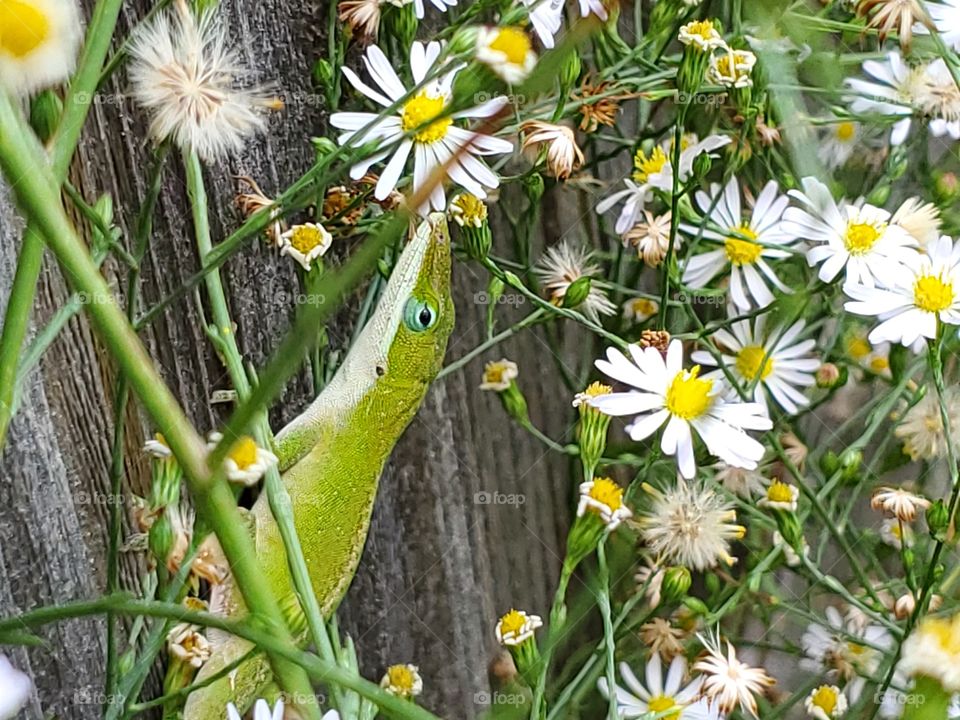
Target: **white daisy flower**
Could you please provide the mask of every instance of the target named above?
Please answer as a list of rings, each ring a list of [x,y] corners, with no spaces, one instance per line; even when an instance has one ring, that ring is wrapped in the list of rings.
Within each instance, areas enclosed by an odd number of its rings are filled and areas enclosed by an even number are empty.
[[[944,43],[960,51],[960,0],[940,0],[936,2],[928,2],[924,4],[929,16],[933,21],[937,31]],[[919,23],[913,30],[919,34],[928,34],[929,30]]]
[[[657,301],[643,297],[634,297],[626,301],[622,307],[622,316],[624,319],[637,324],[642,323],[659,312],[659,304]]]
[[[720,362],[739,382],[743,388],[753,387],[753,401],[767,408],[766,394],[770,394],[778,405],[789,414],[795,414],[810,402],[801,389],[815,385],[815,372],[820,365],[820,359],[808,356],[815,346],[815,339],[797,341],[807,325],[801,319],[783,331],[776,329],[768,332],[765,327],[767,315],[760,315],[752,322],[746,318],[732,322],[729,329],[718,329],[712,335],[712,340],[725,351],[721,355]],[[708,351],[696,351],[691,356],[692,361],[702,365],[716,366],[718,361]],[[722,368],[703,376],[720,380],[724,376]]]
[[[931,503],[927,498],[916,494],[902,488],[895,488],[888,486],[882,486],[876,490],[871,499],[871,507],[875,510],[881,510],[894,516],[902,522],[913,522],[918,510],[925,510],[930,507]]]
[[[868,60],[863,63],[863,70],[872,80],[849,78],[845,80],[845,85],[857,94],[845,97],[852,113],[867,115],[881,115],[899,118],[893,125],[890,142],[894,146],[902,145],[910,130],[916,97],[923,84],[923,70],[909,67],[904,61],[899,52],[893,51],[888,54],[884,61]]]
[[[699,365],[690,370],[684,370],[682,342],[672,339],[665,358],[657,349],[651,347],[644,349],[635,344],[629,345],[630,359],[617,349],[607,348],[607,360],[597,360],[595,366],[607,375],[636,389],[596,398],[591,403],[604,413],[617,416],[637,415],[627,429],[633,441],[643,441],[666,423],[661,440],[661,449],[666,455],[676,456],[680,472],[686,478],[692,478],[696,470],[692,429],[703,439],[709,452],[728,464],[753,470],[764,454],[763,445],[749,436],[744,430],[768,430],[773,426],[760,404],[725,401],[722,396],[724,385],[712,379],[699,377]]]
[[[0,7],[0,85],[15,95],[25,95],[65,80],[74,67],[82,33],[77,4],[72,0],[5,0]]]
[[[694,669],[703,672],[703,683],[702,694],[710,702],[712,707],[726,715],[738,708],[758,718],[756,697],[776,682],[764,669],[750,666],[738,659],[733,645],[728,640],[726,654],[723,650],[719,635],[707,639],[697,635],[708,654],[694,664]]]
[[[577,144],[573,129],[569,126],[550,123],[538,120],[531,120],[523,123],[519,129],[523,138],[522,149],[535,163],[541,150],[546,149],[546,165],[549,172],[553,177],[562,180],[568,179],[571,173],[582,166],[584,159],[583,153]]]
[[[846,282],[859,282],[870,287],[877,282],[892,281],[899,273],[900,265],[915,255],[915,240],[906,230],[890,222],[890,212],[868,204],[858,205],[835,201],[826,185],[811,176],[801,181],[803,191],[791,190],[789,195],[805,207],[788,207],[783,216],[782,231],[813,242],[813,247],[806,252],[809,266],[821,265],[818,274],[822,281],[831,283],[844,268]]]
[[[757,504],[760,507],[776,510],[780,510],[788,512],[795,512],[797,509],[797,503],[799,495],[799,490],[796,486],[782,482],[774,478],[770,482],[767,487],[765,495]]]
[[[598,204],[596,209],[599,214],[603,214],[619,203],[625,202],[615,227],[617,233],[623,235],[637,223],[642,215],[645,203],[652,198],[653,191],[672,192],[673,178],[670,141],[655,147],[649,156],[639,149],[634,158],[634,170],[632,177],[624,180],[626,189],[613,193]],[[712,134],[700,142],[693,136],[686,137],[682,143],[680,159],[679,179],[682,183],[690,176],[695,158],[704,153],[709,153],[730,143],[731,137]]]
[[[314,223],[306,223],[293,226],[280,235],[281,245],[281,254],[290,256],[298,262],[308,273],[311,269],[313,261],[321,257],[328,251],[332,244],[333,237],[322,225]]]
[[[214,11],[205,12],[198,19],[183,1],[177,1],[173,11],[163,13],[147,26],[136,32],[129,46],[130,61],[129,72],[134,100],[151,114],[149,133],[157,143],[169,137],[180,147],[194,150],[206,160],[212,160],[242,149],[247,139],[264,128],[263,110],[281,108],[279,101],[264,89],[251,84],[236,52],[232,48],[223,25],[217,21]]]
[[[565,240],[558,245],[550,248],[535,266],[534,271],[553,302],[559,305],[563,303],[569,289],[574,283],[583,278],[594,278],[602,276],[601,268],[591,261],[592,252],[583,247],[578,247]],[[586,298],[576,308],[595,323],[599,323],[601,315],[613,315],[616,311],[616,307],[606,294],[595,282],[591,282],[590,288]]]
[[[694,570],[707,570],[722,562],[728,565],[735,565],[736,559],[730,553],[730,541],[743,538],[746,528],[736,523],[736,512],[726,498],[710,488],[697,483],[691,484],[679,477],[675,486],[663,492],[648,485],[643,486],[654,498],[648,509],[637,521],[644,543],[655,556],[667,564],[681,565]]]
[[[500,618],[495,628],[495,632],[498,643],[503,646],[517,646],[534,636],[536,630],[542,627],[543,623],[540,616],[529,614],[524,611],[512,609]]]
[[[845,303],[845,310],[861,315],[876,316],[882,321],[869,334],[869,340],[874,343],[886,341],[897,342],[909,347],[922,338],[936,339],[938,321],[951,325],[960,325],[960,245],[955,245],[949,237],[944,236],[928,247],[926,256],[916,252],[894,278],[886,289],[853,282],[844,285],[844,292],[853,299]]]
[[[506,391],[514,380],[518,377],[519,373],[517,364],[507,359],[502,359],[499,361],[491,361],[486,364],[479,389],[500,392]]]
[[[580,497],[577,512],[577,518],[589,512],[598,515],[609,531],[615,530],[623,520],[632,517],[632,511],[623,503],[623,489],[616,483],[609,478],[599,477],[579,485]]]
[[[432,5],[442,12],[446,12],[448,9],[457,5],[458,0],[430,0]],[[421,20],[425,15],[425,4],[424,0],[413,0],[416,17]],[[400,4],[407,4],[410,0],[400,0]],[[389,0],[395,4],[397,4],[397,0]]]
[[[253,716],[253,720],[283,720],[284,714],[284,702],[278,699],[272,711],[265,699],[258,699],[254,705]],[[228,703],[227,708],[227,712],[228,720],[242,720],[240,713],[233,703]],[[325,715],[323,720],[328,720]]]
[[[765,307],[774,301],[774,296],[768,284],[788,294],[791,290],[781,282],[767,261],[789,257],[790,253],[783,249],[795,243],[796,237],[782,231],[781,220],[790,200],[779,193],[777,183],[770,180],[757,198],[748,221],[743,220],[740,186],[737,179],[733,176],[722,191],[718,184],[711,184],[709,193],[698,191],[695,196],[698,207],[716,227],[700,228],[685,224],[680,226],[688,235],[722,243],[723,247],[696,255],[688,259],[684,266],[683,283],[694,288],[704,288],[719,273],[730,266],[730,295],[737,307],[743,310],[751,309],[751,296],[756,307]]]
[[[29,677],[15,668],[4,655],[0,655],[0,701],[0,720],[10,720],[16,717],[19,712],[26,704],[30,697],[32,690],[32,682]]]
[[[254,439],[249,436],[242,436],[233,443],[224,462],[227,479],[250,487],[261,479],[270,468],[278,464],[279,460],[273,453],[266,449],[259,447]],[[213,449],[224,437],[219,433],[210,433],[209,438],[208,448]]]
[[[653,652],[646,665],[644,683],[639,680],[627,663],[621,663],[619,669],[623,686],[618,685],[613,688],[617,703],[618,717],[627,720],[654,714],[674,720],[718,720],[718,713],[700,698],[702,679],[698,677],[683,685],[687,672],[687,662],[683,656],[674,657],[664,678],[660,654]],[[604,697],[609,698],[609,690],[606,678],[599,678],[598,689]]]
[[[847,709],[847,701],[842,691],[836,685],[821,685],[810,692],[805,701],[805,708],[809,716],[817,720],[831,720],[842,717]]]
[[[926,617],[920,622],[915,631],[908,636],[903,645],[903,657],[900,669],[908,676],[922,675],[937,680],[946,692],[953,693],[960,692],[960,612],[950,617]]]
[[[410,154],[414,155],[413,192],[417,193],[438,169],[443,168],[449,179],[480,199],[488,197],[486,190],[498,187],[500,178],[475,156],[508,153],[514,148],[510,142],[458,127],[455,123],[457,119],[490,117],[498,112],[508,101],[506,97],[498,97],[481,105],[446,115],[452,96],[452,83],[462,64],[451,68],[403,103],[395,115],[381,118],[376,113],[358,112],[339,112],[332,115],[330,121],[333,126],[345,131],[338,138],[341,145],[356,137],[362,142],[378,141],[385,147],[352,167],[349,175],[356,181],[364,176],[371,166],[391,156],[375,187],[374,195],[377,200],[384,200],[394,191],[403,173]],[[389,107],[406,95],[407,91],[390,62],[379,47],[370,45],[363,58],[366,69],[380,90],[370,87],[346,66],[343,71],[350,83],[361,93],[383,107]],[[415,83],[419,86],[432,71],[441,53],[441,44],[413,42],[410,53],[411,71]],[[446,195],[442,183],[436,183],[427,202],[417,210],[424,214],[431,208],[441,211],[446,208]],[[364,129],[373,122],[373,129]]]
[[[716,27],[711,20],[694,20],[680,27],[677,37],[681,44],[688,46],[692,45],[705,52],[711,52],[716,49],[725,47],[725,42]]]
[[[840,120],[826,126],[820,136],[820,146],[818,150],[818,158],[829,170],[835,170],[843,166],[860,145],[862,134],[862,128],[859,123],[849,120]]]
[[[513,27],[481,27],[477,33],[476,60],[485,64],[498,76],[508,84],[519,84],[529,77],[537,62],[537,56],[534,51],[528,35],[522,29]]]
[[[380,686],[389,693],[401,697],[410,699],[419,696],[423,689],[423,681],[418,666],[411,664],[396,664],[387,668],[386,672],[380,681]]]
[[[880,626],[862,622],[852,614],[844,618],[836,607],[830,606],[825,609],[826,625],[811,623],[801,637],[801,644],[805,657],[800,660],[800,667],[818,673],[826,672],[828,676],[845,680],[850,702],[856,702],[866,683],[866,679],[874,674],[883,658],[883,650],[889,646],[892,639],[888,631]]]
[[[522,0],[522,4],[529,9],[529,19],[542,44],[549,49],[553,48],[555,44],[554,37],[560,29],[562,22],[564,6],[564,0]]]

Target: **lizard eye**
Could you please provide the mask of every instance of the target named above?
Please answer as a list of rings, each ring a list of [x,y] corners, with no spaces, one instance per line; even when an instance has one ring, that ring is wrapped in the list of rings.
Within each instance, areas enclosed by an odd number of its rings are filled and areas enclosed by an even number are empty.
[[[406,305],[404,312],[404,322],[409,329],[414,332],[423,332],[431,328],[436,322],[438,318],[438,313],[435,307],[430,303],[411,296]]]

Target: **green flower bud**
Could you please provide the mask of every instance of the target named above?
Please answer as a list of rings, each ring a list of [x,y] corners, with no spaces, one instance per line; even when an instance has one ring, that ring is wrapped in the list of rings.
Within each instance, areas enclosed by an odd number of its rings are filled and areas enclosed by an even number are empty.
[[[710,610],[704,602],[697,598],[690,596],[686,596],[683,601],[683,605],[692,612],[696,616],[702,616],[704,617],[710,614]]]
[[[876,206],[881,207],[886,203],[890,196],[891,191],[891,187],[887,182],[876,187],[867,197],[867,202]]]
[[[580,419],[578,431],[581,461],[585,471],[585,477],[592,477],[593,471],[599,462],[606,447],[607,433],[611,418],[589,404],[592,398],[612,393],[612,387],[594,381],[583,393],[578,393],[574,400],[574,406],[578,408]]]
[[[941,202],[948,202],[953,200],[960,196],[960,179],[954,172],[945,172],[943,173],[937,173],[935,177],[934,188],[936,199]]]
[[[578,52],[570,52],[565,59],[560,72],[561,85],[568,88],[572,87],[577,83],[581,73],[582,65]]]
[[[859,472],[863,457],[859,450],[847,449],[840,455],[841,477],[847,481],[851,481],[855,479]]]
[[[831,389],[837,387],[842,387],[846,382],[848,378],[848,370],[844,367],[842,368],[832,363],[825,363],[817,369],[815,376],[817,387],[827,389]]]
[[[42,143],[46,144],[53,135],[59,124],[63,108],[62,100],[56,92],[48,89],[37,95],[32,101],[30,111],[30,123]]]
[[[664,576],[662,587],[663,596],[666,600],[675,602],[685,597],[692,583],[692,578],[689,569],[683,566],[673,566],[666,569]]]
[[[926,520],[931,535],[934,539],[942,542],[946,540],[947,532],[950,524],[949,509],[942,499],[936,499],[926,511]]]
[[[314,147],[318,161],[337,151],[337,145],[333,141],[325,137],[314,137],[310,139]]]
[[[329,61],[323,58],[318,58],[313,67],[313,77],[316,84],[321,87],[328,88],[334,83],[334,74],[333,67]]]
[[[829,450],[821,456],[820,463],[820,467],[824,474],[829,477],[838,471],[840,467],[840,463],[838,455],[833,450]]]
[[[538,205],[545,191],[545,185],[543,177],[538,173],[534,172],[527,175],[522,179],[522,185],[529,200],[532,205]]]
[[[515,381],[511,381],[510,386],[504,391],[499,394],[502,404],[508,415],[522,424],[529,423],[527,404],[523,395]]]
[[[562,306],[569,309],[575,308],[582,304],[590,294],[592,283],[591,277],[583,276],[573,282],[567,289],[563,297]]]
[[[572,566],[576,567],[581,561],[595,550],[601,538],[606,530],[606,526],[602,519],[596,513],[586,512],[576,517],[567,539],[567,555]]]
[[[702,153],[694,158],[693,168],[695,179],[702,179],[708,175],[712,167],[712,159],[708,153]]]
[[[169,555],[174,545],[174,533],[169,517],[165,514],[160,514],[149,530],[148,539],[148,546],[156,561],[159,566],[165,566]]]

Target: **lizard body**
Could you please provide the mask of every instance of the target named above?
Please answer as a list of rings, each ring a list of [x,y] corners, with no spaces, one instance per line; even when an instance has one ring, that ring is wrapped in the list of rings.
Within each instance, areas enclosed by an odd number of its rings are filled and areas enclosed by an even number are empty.
[[[356,571],[365,542],[380,474],[395,444],[419,408],[429,386],[440,369],[455,315],[450,290],[450,241],[444,216],[436,212],[420,225],[398,261],[375,312],[331,381],[306,411],[277,434],[276,449],[313,589],[325,617],[336,609]],[[296,595],[279,530],[263,492],[250,510],[257,556],[265,579],[275,592],[295,633],[306,640],[306,623]],[[257,654],[241,663],[230,675],[190,694],[184,709],[184,720],[219,720],[226,717],[226,704],[233,701],[241,710],[249,707],[272,678],[265,655]],[[251,643],[223,633],[209,632],[216,651],[196,678],[201,682],[253,650]],[[247,613],[240,593],[229,579],[216,589],[211,604],[214,610],[235,618]]]

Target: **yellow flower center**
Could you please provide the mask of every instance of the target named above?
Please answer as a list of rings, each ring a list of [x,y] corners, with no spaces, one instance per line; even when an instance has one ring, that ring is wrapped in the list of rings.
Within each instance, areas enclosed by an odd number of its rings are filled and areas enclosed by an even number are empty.
[[[692,420],[704,414],[711,404],[710,392],[713,386],[713,380],[699,378],[700,366],[695,366],[691,371],[680,371],[671,382],[667,390],[665,401],[666,409],[672,414],[686,420]]]
[[[414,131],[413,138],[418,142],[427,144],[439,141],[445,137],[448,129],[452,123],[452,118],[446,117],[432,121],[442,113],[446,104],[446,98],[441,95],[433,97],[424,90],[404,105],[402,113],[402,129],[406,132]]]
[[[751,345],[743,348],[738,352],[736,360],[736,367],[741,376],[748,380],[752,381],[758,377],[763,381],[773,372],[773,360],[767,354],[766,350],[760,345]]]
[[[842,142],[849,142],[854,138],[856,131],[856,127],[854,123],[847,121],[838,124],[835,129],[836,138]]]
[[[847,351],[854,359],[862,359],[869,355],[872,350],[872,346],[870,344],[865,338],[859,336],[855,336],[848,339],[847,344]]]
[[[612,387],[598,382],[593,382],[584,390],[584,394],[589,397],[596,397],[606,395],[612,393]]]
[[[687,33],[691,35],[697,35],[705,41],[711,40],[715,35],[715,29],[713,23],[709,19],[704,21],[698,21],[689,23],[686,27]]]
[[[486,205],[478,198],[472,194],[468,193],[461,193],[453,202],[454,208],[459,211],[459,215],[465,225],[471,225],[479,227],[487,219],[488,213]]]
[[[836,707],[838,698],[835,690],[831,686],[824,685],[817,688],[811,699],[813,705],[822,709],[828,717],[832,715]]]
[[[293,229],[290,241],[292,247],[302,254],[306,255],[317,247],[322,245],[324,241],[324,237],[319,228],[309,225],[299,225]]]
[[[589,492],[589,497],[613,511],[620,509],[623,505],[622,497],[623,493],[622,488],[609,478],[596,478]]]
[[[872,371],[879,373],[889,369],[889,362],[887,358],[882,356],[871,359],[868,365]]]
[[[497,384],[501,384],[508,381],[506,376],[509,366],[503,363],[494,362],[488,364],[485,368],[483,378],[484,383]]]
[[[870,251],[875,243],[881,236],[885,228],[885,224],[875,225],[863,223],[848,223],[843,240],[844,246],[851,255],[863,255]]]
[[[413,693],[415,678],[413,673],[407,665],[398,664],[389,667],[387,670],[387,675],[390,688],[396,692],[403,695],[409,695]]]
[[[793,503],[793,495],[791,490],[791,486],[775,479],[768,487],[766,496],[768,501],[778,503]]]
[[[519,28],[508,27],[500,30],[495,38],[489,45],[490,49],[504,54],[509,63],[523,66],[532,48],[529,36]]]
[[[731,60],[732,56],[729,54],[724,54],[716,58],[716,67],[719,74],[724,77],[729,77],[733,75],[731,68]]]
[[[679,707],[673,697],[662,695],[652,697],[648,704],[648,712],[658,714]],[[669,715],[659,715],[664,720],[675,720],[680,717],[680,712],[678,708],[677,712],[670,713]]]
[[[667,163],[668,159],[663,149],[658,146],[654,148],[649,156],[641,150],[637,151],[634,158],[634,168],[633,179],[637,182],[642,183],[647,181],[651,175],[661,172]]]
[[[926,275],[916,279],[914,286],[914,300],[917,307],[928,312],[937,313],[951,307],[954,301],[953,283],[945,282],[940,276]]]
[[[46,40],[50,31],[50,23],[45,14],[35,6],[19,0],[0,0],[0,55],[9,54],[16,58],[23,58],[34,50]]]
[[[527,622],[526,616],[514,609],[512,609],[500,619],[500,627],[501,635],[505,637],[510,636],[517,636],[521,634]]]
[[[946,653],[954,657],[960,656],[960,615],[956,615],[952,618],[929,618],[923,621],[918,631],[922,634],[932,636]]]
[[[651,315],[657,311],[658,307],[652,300],[645,298],[636,298],[631,303],[631,308],[634,314],[638,316],[644,315],[647,316]]]
[[[739,266],[755,263],[760,256],[763,249],[762,245],[752,241],[757,239],[757,234],[747,226],[742,225],[730,230],[750,239],[746,240],[735,237],[728,237],[725,241],[725,251],[728,259],[734,266]]]
[[[255,441],[249,436],[242,436],[232,447],[228,456],[236,465],[239,470],[246,470],[257,462],[258,447]]]

